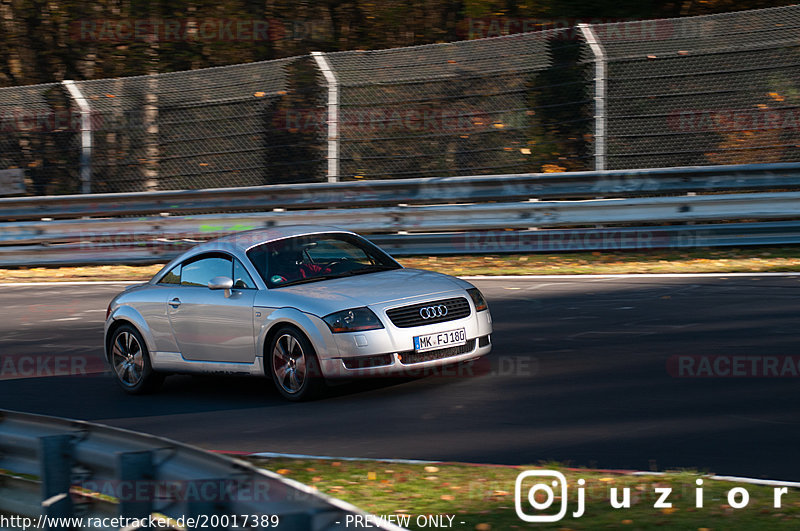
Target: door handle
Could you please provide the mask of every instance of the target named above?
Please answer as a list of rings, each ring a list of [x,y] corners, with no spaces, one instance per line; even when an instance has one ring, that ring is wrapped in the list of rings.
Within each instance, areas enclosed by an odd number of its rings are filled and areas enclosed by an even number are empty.
[[[178,308],[181,304],[181,303],[180,299],[176,297],[167,303],[172,306],[174,308]]]

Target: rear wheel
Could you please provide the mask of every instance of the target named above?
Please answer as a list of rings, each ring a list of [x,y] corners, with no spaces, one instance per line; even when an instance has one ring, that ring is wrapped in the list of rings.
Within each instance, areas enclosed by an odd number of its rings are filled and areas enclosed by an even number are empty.
[[[163,381],[163,376],[153,371],[146,345],[140,333],[132,325],[122,325],[114,331],[111,341],[110,361],[118,384],[127,392],[131,394],[142,394],[156,390]]]
[[[293,401],[308,400],[317,396],[324,388],[324,383],[316,355],[310,342],[302,333],[291,327],[282,327],[275,335],[269,347],[269,367],[274,382],[279,392],[286,398]]]

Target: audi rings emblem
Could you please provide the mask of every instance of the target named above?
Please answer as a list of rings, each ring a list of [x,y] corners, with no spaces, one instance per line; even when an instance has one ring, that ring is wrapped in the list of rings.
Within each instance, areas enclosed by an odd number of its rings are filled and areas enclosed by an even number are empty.
[[[443,305],[438,305],[434,306],[424,307],[419,310],[419,314],[422,319],[426,320],[430,319],[439,318],[446,316],[448,312],[447,306]]]

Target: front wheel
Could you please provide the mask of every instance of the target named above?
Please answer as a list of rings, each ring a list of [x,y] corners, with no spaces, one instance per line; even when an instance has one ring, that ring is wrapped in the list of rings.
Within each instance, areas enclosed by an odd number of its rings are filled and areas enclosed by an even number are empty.
[[[131,394],[142,394],[156,390],[163,381],[163,376],[153,371],[146,345],[140,333],[132,325],[121,325],[114,333],[111,340],[111,349],[110,360],[118,384],[127,392]]]
[[[274,337],[269,347],[269,365],[272,378],[279,392],[286,398],[293,401],[308,400],[317,396],[325,386],[320,370],[319,364],[310,341],[301,333],[293,328],[285,327],[280,329]]]

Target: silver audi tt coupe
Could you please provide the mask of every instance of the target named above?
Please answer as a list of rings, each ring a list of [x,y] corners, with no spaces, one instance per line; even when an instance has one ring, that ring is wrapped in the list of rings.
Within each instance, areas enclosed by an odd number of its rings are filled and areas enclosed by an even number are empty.
[[[242,232],[198,245],[171,261],[146,284],[131,286],[110,302],[105,325],[105,354],[121,387],[132,394],[154,390],[169,373],[244,374],[271,378],[282,395],[292,401],[314,397],[330,379],[390,375],[419,374],[421,370],[478,358],[490,353],[492,324],[487,304],[479,290],[467,282],[444,274],[405,268],[372,243],[351,232],[330,227],[294,226]]]

